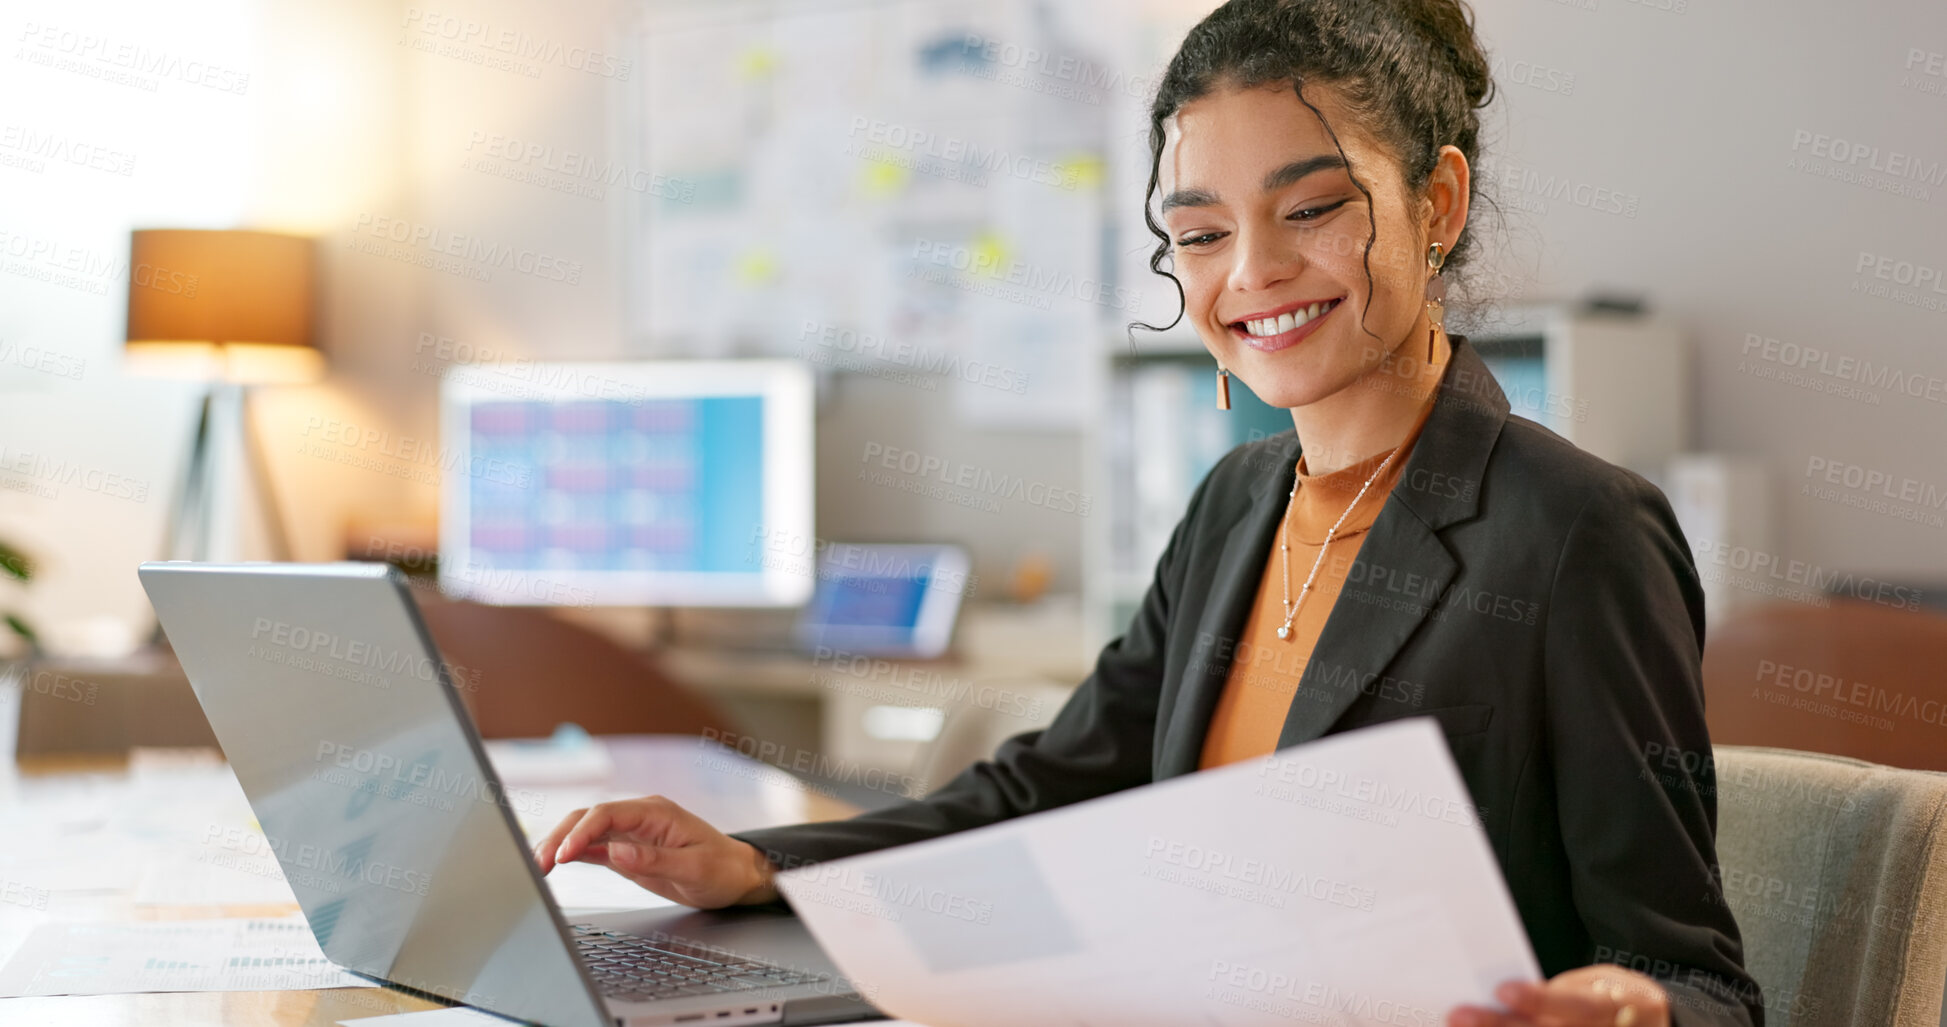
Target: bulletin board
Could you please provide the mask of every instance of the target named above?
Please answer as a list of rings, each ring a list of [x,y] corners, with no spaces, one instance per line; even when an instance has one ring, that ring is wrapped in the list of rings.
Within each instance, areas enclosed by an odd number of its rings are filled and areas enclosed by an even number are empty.
[[[939,374],[959,418],[975,423],[1044,427],[1074,426],[1087,411],[1074,397],[1107,323],[1126,320],[1105,248],[1105,162],[1116,105],[1136,102],[1142,91],[1089,48],[1086,26],[1064,25],[1058,6],[1032,0],[883,0],[861,3],[725,3],[661,6],[644,13],[635,146],[661,186],[644,200],[636,233],[631,318],[639,337],[696,354],[786,356],[883,375],[906,372]]]

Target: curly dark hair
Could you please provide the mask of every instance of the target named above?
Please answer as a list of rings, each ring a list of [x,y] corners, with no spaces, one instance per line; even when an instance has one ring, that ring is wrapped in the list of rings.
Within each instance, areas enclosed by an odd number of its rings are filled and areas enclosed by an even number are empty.
[[[1223,86],[1250,88],[1289,81],[1300,100],[1319,118],[1351,173],[1351,163],[1330,124],[1303,93],[1307,81],[1333,87],[1370,138],[1388,150],[1399,163],[1409,196],[1424,190],[1443,144],[1452,144],[1477,168],[1481,109],[1493,100],[1494,86],[1488,58],[1475,37],[1472,11],[1463,0],[1229,0],[1191,29],[1164,72],[1150,107],[1151,164],[1143,218],[1159,242],[1148,262],[1153,272],[1173,281],[1183,302],[1182,282],[1163,266],[1172,242],[1149,208],[1159,184],[1166,121],[1185,104]],[[1442,268],[1445,277],[1466,266],[1474,233],[1463,230]],[[1366,196],[1371,230],[1364,249],[1364,266],[1371,285],[1370,251],[1376,238],[1369,188],[1352,173],[1353,184]],[[1183,320],[1183,310],[1165,327],[1132,321],[1129,328],[1163,331]],[[1480,195],[1479,175],[1469,175],[1469,208]],[[1361,325],[1372,299],[1369,288]]]

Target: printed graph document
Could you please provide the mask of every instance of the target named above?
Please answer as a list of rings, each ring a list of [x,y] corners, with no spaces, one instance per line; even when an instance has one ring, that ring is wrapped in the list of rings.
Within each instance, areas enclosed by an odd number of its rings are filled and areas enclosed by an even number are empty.
[[[1499,1008],[1491,990],[1506,978],[1540,980],[1540,970],[1469,797],[1435,721],[1419,717],[1327,737],[1265,757],[950,836],[782,872],[779,888],[861,992],[888,1014],[938,1027],[1040,1025],[1437,1025],[1460,1002]]]
[[[0,973],[0,997],[203,991],[262,991],[374,986],[372,982],[338,968],[323,955],[303,918],[122,922],[54,922],[38,926]]]

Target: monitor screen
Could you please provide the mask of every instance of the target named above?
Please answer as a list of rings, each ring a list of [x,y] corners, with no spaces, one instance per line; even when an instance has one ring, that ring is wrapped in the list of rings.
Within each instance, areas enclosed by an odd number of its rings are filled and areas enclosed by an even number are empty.
[[[942,655],[948,644],[961,599],[972,592],[968,553],[954,544],[885,544],[829,543],[819,556],[816,594],[802,612],[797,629],[800,645],[813,652],[829,650],[854,654],[930,658]]]
[[[828,582],[828,594],[820,596],[819,609],[822,621],[828,625],[890,627],[910,630],[916,622],[927,585],[926,577],[894,578],[846,576]]]
[[[444,443],[454,449],[442,487],[440,575],[443,590],[468,598],[512,604],[762,606],[799,605],[811,594],[811,576],[764,557],[766,539],[811,536],[811,408],[809,371],[789,361],[669,361],[595,365],[526,365],[520,391],[483,374],[448,377],[442,394]],[[536,395],[536,380],[555,383],[553,390]]]

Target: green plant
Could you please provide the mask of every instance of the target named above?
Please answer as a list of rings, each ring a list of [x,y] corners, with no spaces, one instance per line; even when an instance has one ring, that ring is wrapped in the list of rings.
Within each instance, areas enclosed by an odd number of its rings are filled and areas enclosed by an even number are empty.
[[[22,583],[30,582],[33,575],[33,566],[24,553],[4,541],[0,541],[0,578],[9,578]],[[0,613],[0,618],[10,630],[20,637],[31,649],[37,645],[38,639],[36,633],[27,622],[14,612]]]

